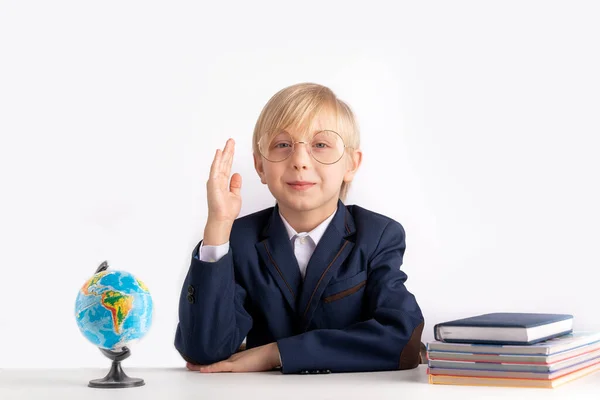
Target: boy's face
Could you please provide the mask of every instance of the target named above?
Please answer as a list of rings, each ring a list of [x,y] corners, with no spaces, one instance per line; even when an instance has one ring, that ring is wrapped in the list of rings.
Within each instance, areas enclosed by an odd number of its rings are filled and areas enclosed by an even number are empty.
[[[285,129],[291,136],[294,142],[303,141],[308,143],[296,143],[294,152],[285,160],[278,162],[268,161],[259,154],[254,154],[254,164],[263,184],[267,184],[269,189],[281,207],[297,211],[307,211],[322,208],[332,211],[336,207],[342,182],[351,182],[361,162],[362,156],[361,151],[349,148],[345,150],[341,159],[333,164],[323,164],[317,161],[309,152],[310,141],[316,132],[323,130],[336,130],[336,119],[328,113],[320,113],[312,122],[310,129],[289,128]],[[310,183],[306,185],[298,185],[293,183],[301,181]]]

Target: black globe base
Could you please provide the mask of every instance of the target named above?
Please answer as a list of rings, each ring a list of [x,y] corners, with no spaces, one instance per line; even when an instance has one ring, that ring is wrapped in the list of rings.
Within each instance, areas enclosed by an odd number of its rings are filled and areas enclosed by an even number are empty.
[[[103,378],[91,380],[88,385],[89,387],[98,388],[123,388],[136,387],[145,385],[144,379],[138,378],[133,378],[126,375],[121,366],[119,361],[113,361],[111,368],[107,375]]]
[[[105,356],[112,360],[112,365],[110,370],[104,378],[90,380],[88,386],[95,388],[124,388],[137,387],[145,385],[144,379],[138,378],[133,378],[126,375],[121,366],[121,361],[130,356],[130,350],[124,346],[121,352],[114,352],[109,350],[101,349],[100,350]]]

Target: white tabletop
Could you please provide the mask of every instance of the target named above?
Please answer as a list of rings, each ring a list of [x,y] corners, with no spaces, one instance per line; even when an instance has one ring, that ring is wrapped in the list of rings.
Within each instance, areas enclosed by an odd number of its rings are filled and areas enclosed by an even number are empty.
[[[184,399],[273,399],[286,400],[355,399],[370,400],[391,399],[395,400],[410,399],[489,399],[524,398],[528,400],[541,399],[600,399],[600,373],[593,374],[554,389],[533,389],[432,385],[427,382],[426,367],[404,371],[360,373],[337,373],[318,375],[284,375],[279,372],[203,374],[189,371],[184,368],[160,369],[125,368],[125,372],[130,376],[143,378],[146,384],[141,387],[125,389],[96,389],[87,387],[89,380],[104,377],[109,369],[0,369],[0,400],[23,399],[129,399],[165,399],[169,400]]]

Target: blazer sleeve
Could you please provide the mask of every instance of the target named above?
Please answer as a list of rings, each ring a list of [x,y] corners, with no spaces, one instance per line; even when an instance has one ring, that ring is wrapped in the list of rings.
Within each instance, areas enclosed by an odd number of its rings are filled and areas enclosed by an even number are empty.
[[[179,322],[177,326],[175,338],[175,347],[186,361],[196,364],[209,364],[226,359],[237,351],[252,326],[252,318],[248,311],[246,291],[235,279],[232,248],[221,258],[215,262],[206,262],[199,259],[198,251],[201,241],[192,252],[192,260],[181,291],[179,302]]]
[[[277,341],[282,361],[282,373],[297,373],[302,371],[327,369],[333,372],[349,372],[408,369],[417,367],[420,361],[420,347],[424,318],[415,298],[404,286],[407,276],[400,268],[405,250],[405,231],[397,221],[391,221],[385,228],[377,246],[369,262],[369,271],[363,300],[369,319],[354,324],[344,329],[317,329]]]

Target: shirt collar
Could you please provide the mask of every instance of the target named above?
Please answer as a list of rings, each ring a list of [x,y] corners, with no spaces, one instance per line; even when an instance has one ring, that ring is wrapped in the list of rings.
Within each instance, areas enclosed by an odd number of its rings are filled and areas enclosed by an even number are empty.
[[[337,210],[337,208],[331,215],[316,227],[305,235],[308,236],[314,241],[315,245],[317,245],[334,216]],[[288,234],[289,239],[292,240],[294,236],[299,235],[295,230],[286,220],[283,216],[279,210],[279,214],[283,222],[285,227]],[[305,232],[302,232],[299,234],[305,234]]]

